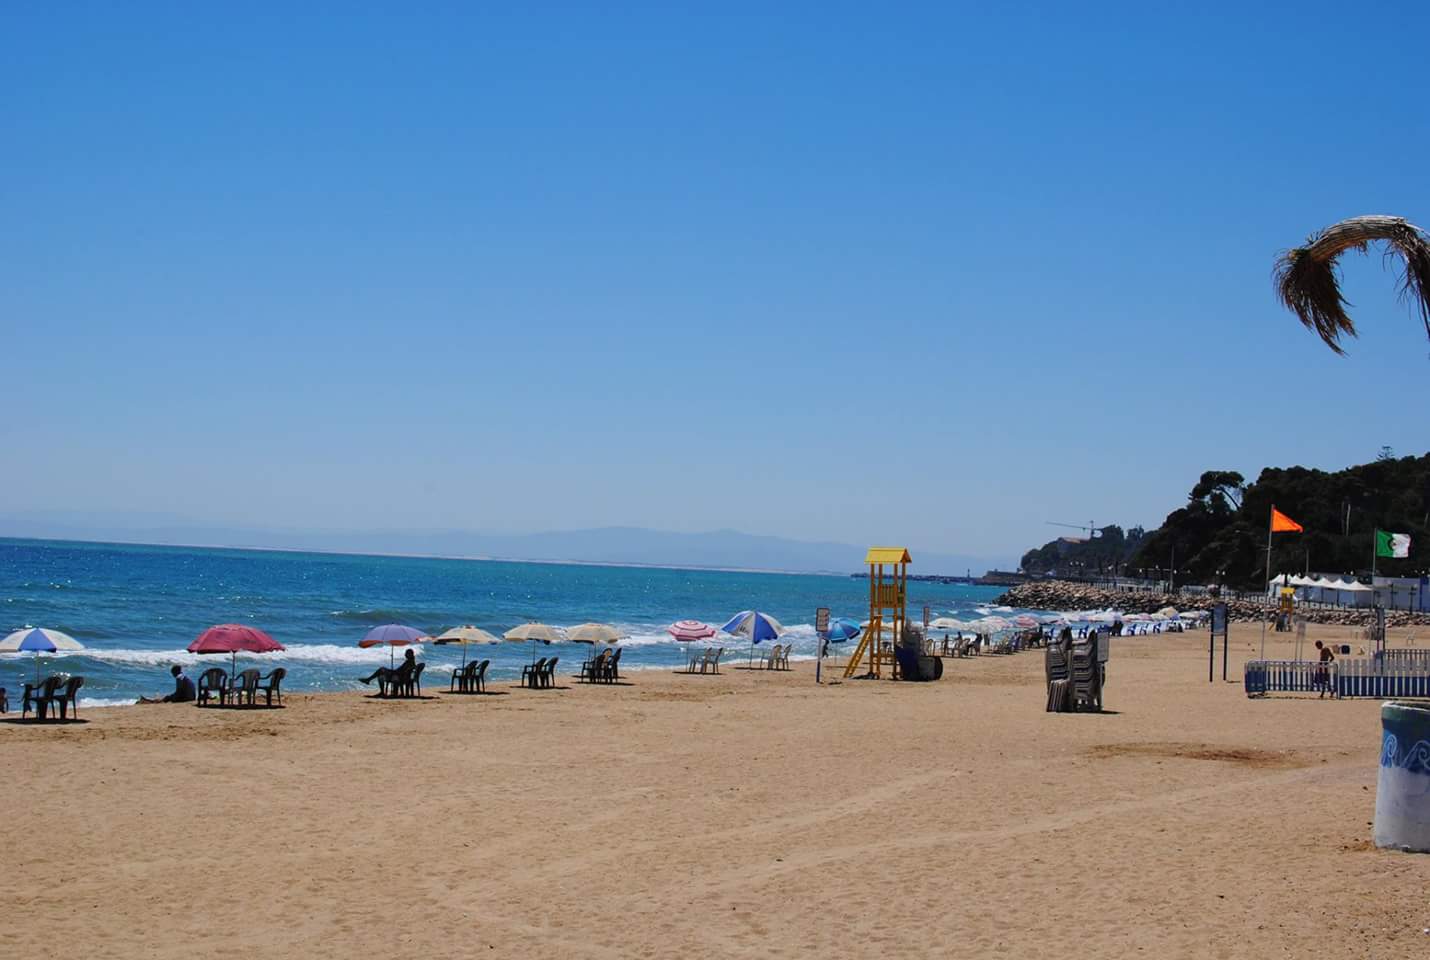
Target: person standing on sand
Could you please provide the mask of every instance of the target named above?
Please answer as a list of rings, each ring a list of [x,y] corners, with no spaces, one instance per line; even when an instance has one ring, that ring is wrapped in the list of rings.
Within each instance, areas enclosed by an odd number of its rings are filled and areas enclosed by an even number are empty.
[[[1313,686],[1319,690],[1322,699],[1329,689],[1329,669],[1328,664],[1334,661],[1335,657],[1331,649],[1323,644],[1321,640],[1317,640],[1314,645],[1319,651],[1319,663],[1315,670]]]
[[[175,688],[174,692],[159,698],[140,697],[137,703],[142,704],[192,702],[196,700],[196,688],[194,682],[186,676],[179,665],[174,665],[170,672],[175,681]]]

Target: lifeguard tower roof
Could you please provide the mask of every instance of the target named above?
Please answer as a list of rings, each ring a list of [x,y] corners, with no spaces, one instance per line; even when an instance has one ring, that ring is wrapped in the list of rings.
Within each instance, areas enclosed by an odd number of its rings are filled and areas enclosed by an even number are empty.
[[[870,547],[867,553],[865,562],[871,564],[887,564],[910,563],[911,559],[908,550],[903,547]]]

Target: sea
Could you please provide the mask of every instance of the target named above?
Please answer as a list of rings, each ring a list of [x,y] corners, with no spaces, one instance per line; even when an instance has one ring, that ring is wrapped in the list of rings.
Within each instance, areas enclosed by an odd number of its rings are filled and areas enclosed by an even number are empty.
[[[795,659],[813,659],[817,650],[814,622],[817,607],[858,620],[867,618],[867,579],[861,577],[690,569],[381,556],[57,541],[0,539],[0,636],[25,627],[47,627],[68,633],[86,647],[83,652],[61,655],[0,654],[0,685],[15,691],[36,672],[64,672],[85,677],[80,706],[127,706],[140,696],[171,692],[170,667],[228,666],[229,658],[190,654],[185,649],[206,627],[227,622],[259,626],[287,648],[281,653],[238,656],[239,666],[286,667],[285,691],[365,690],[357,678],[390,661],[389,648],[361,649],[357,642],[375,625],[398,622],[434,635],[454,626],[473,624],[497,635],[530,620],[564,627],[586,622],[611,623],[626,632],[621,670],[674,670],[686,663],[687,647],[669,637],[664,628],[679,619],[699,619],[719,627],[740,611],[756,608],[782,622]],[[994,604],[999,588],[911,580],[908,615],[965,619],[1016,612]],[[466,655],[491,660],[488,678],[515,680],[534,654],[531,644],[506,642],[470,648]],[[420,644],[415,651],[428,665],[423,681],[443,689],[463,656],[462,646]],[[560,656],[559,672],[576,671],[591,649],[581,643],[541,645],[538,656]],[[749,654],[749,642],[729,636],[717,638],[736,660]]]

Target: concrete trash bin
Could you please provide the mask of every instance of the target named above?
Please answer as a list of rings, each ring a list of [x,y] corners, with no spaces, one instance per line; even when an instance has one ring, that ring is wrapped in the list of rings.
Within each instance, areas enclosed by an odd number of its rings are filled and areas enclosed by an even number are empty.
[[[1382,704],[1382,746],[1377,788],[1373,835],[1375,846],[1415,852],[1430,852],[1430,709],[1422,705],[1390,701]]]

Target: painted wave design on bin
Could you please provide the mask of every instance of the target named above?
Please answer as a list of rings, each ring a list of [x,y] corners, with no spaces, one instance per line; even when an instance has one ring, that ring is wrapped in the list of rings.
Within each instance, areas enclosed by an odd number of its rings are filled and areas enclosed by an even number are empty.
[[[1402,753],[1399,747],[1399,740],[1395,734],[1387,730],[1383,736],[1383,747],[1380,762],[1381,767],[1402,768],[1411,773],[1430,776],[1430,741],[1419,740]]]

